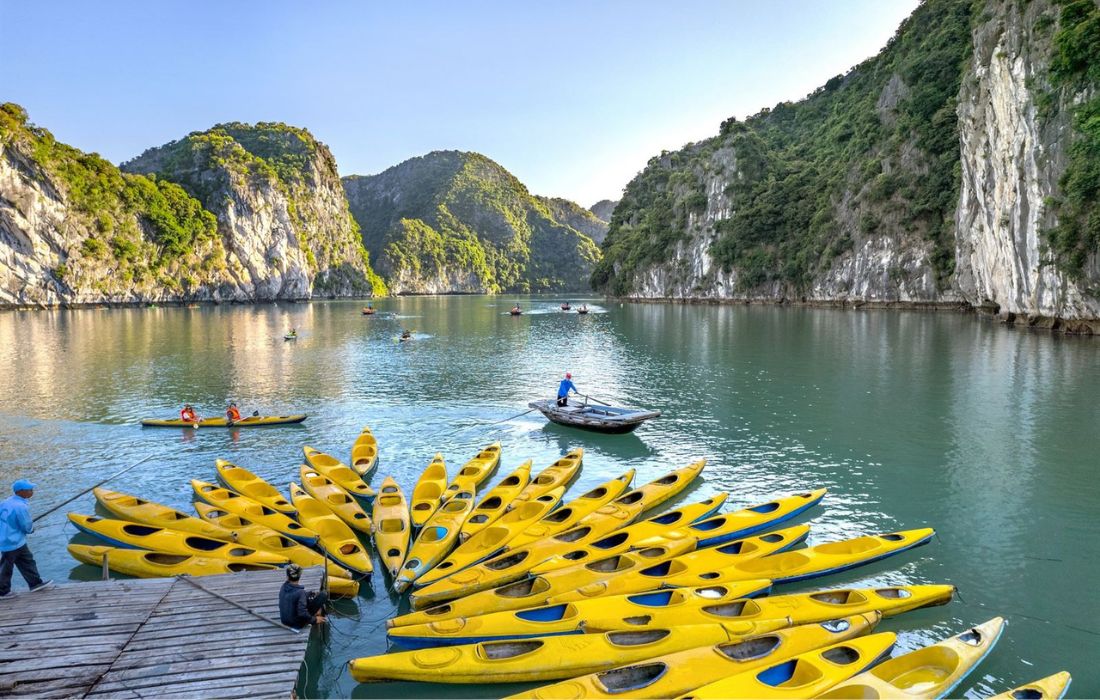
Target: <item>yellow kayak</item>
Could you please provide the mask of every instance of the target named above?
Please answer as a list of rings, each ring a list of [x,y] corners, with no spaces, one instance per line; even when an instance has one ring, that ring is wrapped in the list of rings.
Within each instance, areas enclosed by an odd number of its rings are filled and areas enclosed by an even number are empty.
[[[698,550],[713,547],[769,529],[798,516],[821,501],[827,492],[825,488],[781,498],[712,517],[686,526],[685,530],[699,539]]]
[[[631,469],[620,476],[606,482],[568,502],[560,508],[549,513],[530,525],[509,542],[509,548],[513,548],[548,537],[571,528],[584,518],[617,497],[629,488],[636,470]]]
[[[404,561],[409,546],[411,529],[410,515],[404,495],[393,478],[388,476],[383,481],[373,507],[374,531],[375,547],[392,579],[396,577]]]
[[[460,491],[475,491],[497,468],[500,462],[501,454],[501,444],[497,442],[486,447],[460,469],[446,490],[445,497],[449,497]]]
[[[413,543],[394,583],[394,587],[400,594],[447,556],[458,541],[458,534],[462,524],[468,516],[474,505],[474,493],[470,491],[461,491],[445,502],[424,525]]]
[[[1064,697],[1071,683],[1071,675],[1064,671],[1013,689],[1004,693],[994,696],[988,700],[1046,700]]]
[[[327,478],[349,494],[365,502],[374,498],[375,494],[374,490],[364,482],[357,472],[333,457],[305,445],[303,449],[304,457],[308,465],[314,470]]]
[[[301,567],[326,566],[330,577],[351,578],[351,573],[312,549],[278,532],[252,522],[240,516],[202,502],[197,502],[193,504],[202,520],[222,527],[229,531],[234,542],[278,555]]]
[[[701,472],[705,466],[707,460],[699,460],[686,467],[672,471],[665,475],[656,479],[616,500],[614,505],[627,506],[634,504],[641,504],[642,508],[638,513],[655,508],[681,493]]]
[[[524,489],[530,480],[532,460],[526,460],[514,471],[489,490],[472,510],[466,521],[462,526],[459,537],[462,542],[490,525],[502,516],[516,495]]]
[[[251,416],[243,418],[228,426],[226,417],[215,417],[202,419],[196,423],[186,422],[179,419],[145,419],[141,421],[142,426],[149,427],[173,427],[182,428],[203,427],[253,427],[294,424],[303,422],[307,417],[304,413],[284,416]]]
[[[617,611],[610,615],[598,615],[587,620],[586,629],[593,631],[605,631],[648,626],[664,627],[673,624],[705,624],[735,622],[739,624],[766,619],[789,618],[793,625],[811,624],[854,615],[877,611],[885,617],[892,617],[918,608],[948,604],[956,591],[953,585],[913,585],[894,587],[832,590],[798,594],[774,595],[759,599],[732,601],[680,608],[655,609],[643,617],[632,618]]]
[[[500,551],[526,528],[540,520],[556,507],[564,494],[564,487],[559,487],[506,513],[489,527],[481,530],[460,544],[432,569],[427,571],[416,580],[416,586],[422,586],[432,583],[482,560]]]
[[[68,518],[80,531],[96,536],[114,547],[140,549],[221,559],[237,562],[278,566],[289,564],[289,559],[267,552],[258,551],[243,545],[205,537],[198,535],[122,520],[107,519],[73,513],[69,513]]]
[[[280,492],[277,488],[248,470],[224,460],[219,459],[215,462],[218,480],[228,489],[245,496],[283,514],[293,517],[295,513],[293,506]]]
[[[201,576],[251,571],[269,570],[277,567],[273,564],[250,563],[231,561],[220,558],[104,546],[70,544],[67,549],[73,557],[83,563],[95,566],[102,566],[105,557],[111,571],[141,578],[163,577],[180,575]]]
[[[368,578],[374,570],[369,555],[350,527],[326,506],[303,490],[295,483],[290,484],[291,499],[298,511],[302,523],[318,534],[319,538],[318,545],[326,556],[356,575]]]
[[[795,626],[731,642],[718,643],[712,646],[700,646],[609,670],[578,677],[523,693],[523,697],[553,700],[564,698],[600,698],[605,699],[625,697],[656,700],[679,696],[699,687],[733,675],[752,671],[810,651],[858,637],[872,631],[880,617],[874,612],[867,615],[852,616],[822,624]]]
[[[683,507],[615,531],[618,522],[611,520],[594,520],[589,516],[576,526],[556,535],[512,549],[416,591],[410,596],[410,604],[414,610],[515,581],[530,573],[540,573],[627,551],[653,539],[655,544],[692,540],[680,526],[708,516],[720,507],[727,494],[719,494],[704,501]],[[555,562],[553,567],[541,565]]]
[[[245,571],[269,570],[277,568],[271,565],[249,564],[221,559],[143,550],[70,544],[67,549],[75,559],[83,563],[101,568],[105,557],[109,569],[114,572],[141,578],[173,577],[182,575],[193,576],[217,575]],[[329,575],[329,592],[334,596],[355,596],[358,592],[358,583],[352,580]]]
[[[996,617],[984,623],[943,641],[889,659],[817,696],[824,698],[941,698],[949,695],[962,680],[995,646],[1005,626],[1004,618]]]
[[[357,500],[353,498],[345,490],[328,478],[305,465],[301,465],[299,471],[302,488],[311,496],[320,502],[334,514],[354,529],[369,536],[373,533],[371,520]]]
[[[115,517],[127,520],[227,541],[233,541],[233,533],[226,529],[215,524],[202,520],[161,504],[149,501],[124,493],[97,487],[92,490],[98,503]]]
[[[313,532],[297,521],[254,500],[208,482],[192,479],[191,484],[196,496],[209,504],[239,515],[257,524],[263,525],[293,538],[305,544],[314,545],[317,541],[317,533]]]
[[[397,646],[411,648],[557,635],[568,635],[589,632],[588,621],[605,616],[612,612],[623,618],[646,618],[658,612],[669,611],[662,619],[674,618],[675,610],[687,610],[766,594],[770,589],[770,581],[764,580],[693,589],[679,589],[572,602],[567,604],[549,605],[465,617],[443,618],[449,611],[446,605],[431,609],[442,616],[436,621],[432,615],[420,616],[404,615],[387,621],[389,641]],[[767,621],[763,628],[757,620],[725,626],[731,634],[744,635],[754,634],[763,629],[771,629],[773,621]],[[413,624],[404,624],[410,620],[422,620]]]
[[[569,452],[544,469],[517,495],[512,504],[513,508],[525,501],[534,499],[556,488],[567,486],[576,476],[581,468],[584,450],[579,448]]]
[[[809,532],[809,526],[801,525],[765,534],[737,540],[722,547],[693,551],[646,566],[616,573],[588,583],[582,583],[559,590],[547,598],[547,603],[561,603],[577,600],[645,591],[659,588],[690,587],[724,583],[727,579],[722,576],[723,567],[769,555],[785,550],[803,541]],[[562,571],[576,570],[576,566],[542,574],[547,577]]]
[[[572,677],[694,647],[736,640],[720,624],[647,630],[559,636],[548,636],[519,640],[505,640],[393,653],[355,659],[350,662],[350,674],[358,683],[393,680],[472,684],[544,681]]]
[[[681,696],[681,700],[689,698],[752,698],[756,699],[779,698],[813,698],[869,668],[888,656],[896,640],[896,635],[890,631],[843,641],[773,663],[760,670],[744,671],[696,688]]]
[[[365,482],[369,480],[377,464],[377,441],[368,427],[365,426],[353,444],[351,451],[351,467]]]
[[[771,578],[775,584],[792,582],[832,574],[876,561],[925,544],[935,535],[932,528],[922,528],[876,536],[867,536],[846,540],[826,543],[803,549],[786,552],[745,562],[722,568],[719,575],[725,580],[735,580],[739,578]]]
[[[620,573],[643,569],[681,554],[694,546],[694,539],[672,544],[651,546],[588,563],[562,569],[465,596],[446,604],[446,614],[441,611],[439,606],[402,616],[403,624],[426,622],[447,617],[462,617],[542,605],[555,595],[563,595],[570,590],[597,582]]]
[[[414,526],[419,527],[423,526],[436,511],[442,502],[443,493],[447,484],[447,475],[446,466],[442,455],[437,453],[423,473],[412,491],[411,500],[411,516]]]

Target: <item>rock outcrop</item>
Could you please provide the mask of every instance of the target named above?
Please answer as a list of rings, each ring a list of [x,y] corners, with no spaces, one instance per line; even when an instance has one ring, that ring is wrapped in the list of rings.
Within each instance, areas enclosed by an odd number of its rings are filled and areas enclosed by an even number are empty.
[[[126,166],[128,173],[99,157],[57,142],[48,131],[30,124],[23,109],[11,103],[0,106],[0,306],[21,306],[188,301],[250,301],[384,293],[384,285],[372,271],[344,197],[330,152],[305,132],[282,125],[224,125],[150,151]]]
[[[600,251],[588,233],[603,231],[602,223],[589,213],[569,201],[532,196],[524,185],[498,164],[480,154],[455,151],[439,151],[406,161],[375,176],[350,176],[343,181],[352,212],[362,228],[364,243],[393,293],[478,293],[560,291],[587,289],[590,273]]]
[[[618,202],[616,201],[604,199],[592,205],[589,209],[597,218],[606,223],[610,224],[614,210]]]

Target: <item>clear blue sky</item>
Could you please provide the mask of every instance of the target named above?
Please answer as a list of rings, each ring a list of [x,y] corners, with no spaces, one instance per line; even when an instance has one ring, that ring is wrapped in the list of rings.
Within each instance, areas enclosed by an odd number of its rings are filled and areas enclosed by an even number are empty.
[[[51,130],[61,140],[119,163],[152,147],[223,121],[282,121],[308,128],[334,151],[342,174],[374,174],[402,160],[437,149],[476,150],[500,162],[538,194],[569,197],[587,206],[602,198],[614,198],[651,156],[715,134],[721,121],[732,115],[743,117],[783,100],[797,99],[880,49],[918,0],[696,0],[583,2],[579,1],[348,2],[164,0],[81,2],[0,0],[0,100],[23,104],[34,122]]]

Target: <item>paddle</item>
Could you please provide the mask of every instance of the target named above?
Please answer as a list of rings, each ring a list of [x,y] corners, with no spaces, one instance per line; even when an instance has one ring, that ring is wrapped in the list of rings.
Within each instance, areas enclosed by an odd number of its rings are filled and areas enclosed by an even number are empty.
[[[588,395],[584,395],[586,399],[600,404],[606,406],[613,406],[613,405],[592,397]]]

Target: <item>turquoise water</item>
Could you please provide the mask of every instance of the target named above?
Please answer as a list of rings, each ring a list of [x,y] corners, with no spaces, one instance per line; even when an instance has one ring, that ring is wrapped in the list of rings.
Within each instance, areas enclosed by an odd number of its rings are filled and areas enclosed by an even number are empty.
[[[295,476],[304,444],[345,457],[362,424],[371,426],[380,441],[381,462],[373,485],[391,473],[407,491],[437,450],[453,470],[494,439],[504,443],[501,477],[529,457],[542,467],[572,447],[585,447],[585,466],[573,494],[635,467],[639,484],[702,457],[709,461],[703,477],[676,504],[727,490],[731,509],[811,487],[829,487],[824,503],[801,520],[813,525],[809,543],[932,525],[940,535],[930,545],[871,566],[785,589],[948,581],[960,587],[962,600],[885,622],[908,650],[1001,614],[1010,624],[995,651],[958,689],[974,698],[1065,669],[1075,674],[1072,696],[1100,696],[1100,671],[1094,663],[1100,637],[1100,600],[1093,589],[1100,553],[1097,471],[1100,460],[1100,340],[1027,333],[965,315],[763,307],[624,304],[591,300],[587,317],[557,312],[557,298],[522,299],[527,315],[510,318],[511,297],[433,297],[381,300],[376,306],[401,318],[361,317],[358,303],[1,313],[0,321],[0,475],[38,480],[34,509],[43,511],[128,465],[155,456],[107,485],[189,510],[191,478],[213,480],[215,458],[229,459],[284,487]],[[383,622],[396,604],[380,574],[354,604],[343,603],[329,630],[316,634],[299,692],[310,697],[497,697],[527,686],[355,685],[344,669],[345,660],[385,650]],[[523,415],[527,401],[551,395],[566,369],[583,391],[601,399],[662,409],[665,415],[631,435],[604,437],[551,425],[536,413]],[[185,400],[211,415],[232,397],[249,413],[309,412],[302,426],[267,429],[178,431],[138,428],[140,417],[173,416]],[[98,571],[74,563],[64,549],[74,532],[63,513],[92,512],[94,499],[88,494],[44,520],[30,542],[45,574],[59,580],[96,578]],[[397,343],[402,326],[415,331],[415,342]],[[300,328],[297,342],[282,341],[290,326]]]

